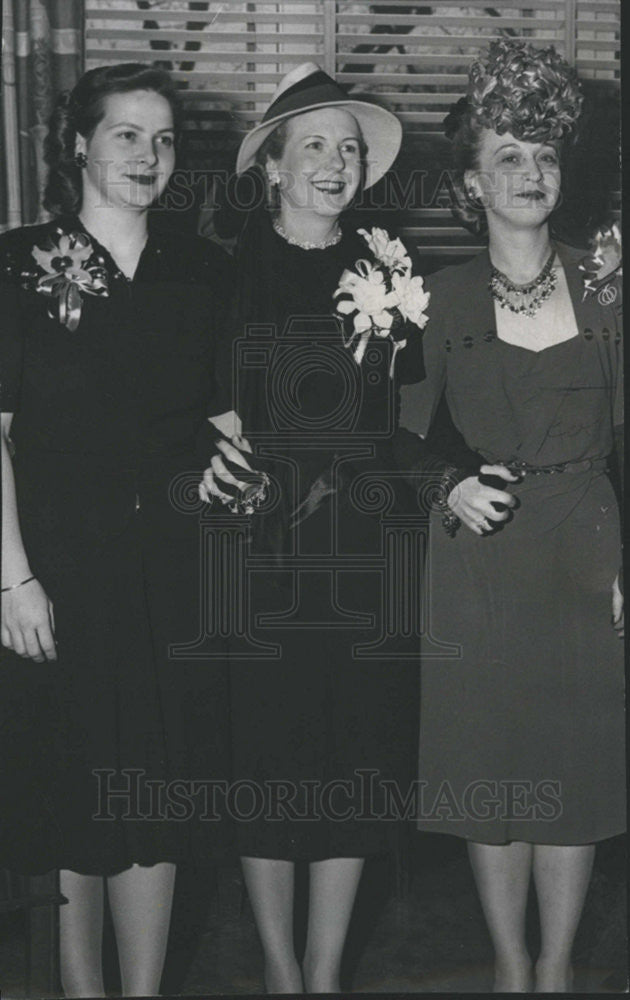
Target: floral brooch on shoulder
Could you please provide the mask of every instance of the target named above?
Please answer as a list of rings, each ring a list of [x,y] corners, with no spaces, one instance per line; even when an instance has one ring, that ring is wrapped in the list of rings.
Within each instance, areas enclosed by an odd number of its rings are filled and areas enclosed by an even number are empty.
[[[80,321],[84,294],[103,296],[109,295],[107,274],[102,258],[97,257],[88,236],[80,232],[67,233],[57,227],[54,235],[46,240],[44,246],[33,246],[31,254],[39,270],[22,272],[22,281],[29,287],[51,299],[48,311],[51,318],[56,319],[70,331],[76,331]]]
[[[621,235],[619,225],[615,222],[612,226],[600,228],[596,233],[591,244],[592,248],[590,253],[581,260],[579,268],[583,275],[584,289],[584,299],[590,294],[597,294],[599,305],[607,306],[611,305],[617,300],[618,292],[616,278],[621,277],[622,271],[622,256]]]

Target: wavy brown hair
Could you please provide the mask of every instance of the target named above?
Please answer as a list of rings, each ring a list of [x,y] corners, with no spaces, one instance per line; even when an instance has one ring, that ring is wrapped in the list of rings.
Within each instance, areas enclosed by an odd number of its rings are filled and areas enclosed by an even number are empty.
[[[134,63],[128,63],[92,69],[81,77],[72,91],[62,93],[58,98],[49,122],[49,129],[44,144],[44,154],[49,170],[43,201],[44,207],[54,215],[77,212],[80,208],[82,195],[81,168],[75,163],[75,146],[77,133],[89,140],[105,113],[105,102],[108,95],[142,90],[153,91],[166,99],[171,106],[176,130],[178,129],[180,109],[174,83],[168,73],[159,67]]]

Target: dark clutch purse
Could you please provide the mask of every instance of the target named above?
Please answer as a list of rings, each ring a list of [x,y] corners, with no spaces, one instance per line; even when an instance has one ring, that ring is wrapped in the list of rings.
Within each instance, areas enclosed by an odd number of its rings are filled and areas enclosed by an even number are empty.
[[[223,463],[228,470],[242,485],[231,484],[222,480],[220,486],[223,493],[228,494],[232,499],[223,501],[226,507],[233,513],[243,515],[251,515],[264,504],[268,496],[270,481],[268,473],[261,470],[247,470],[231,462],[222,454]],[[249,453],[244,453],[247,461],[254,457]],[[258,465],[260,460],[253,459]]]

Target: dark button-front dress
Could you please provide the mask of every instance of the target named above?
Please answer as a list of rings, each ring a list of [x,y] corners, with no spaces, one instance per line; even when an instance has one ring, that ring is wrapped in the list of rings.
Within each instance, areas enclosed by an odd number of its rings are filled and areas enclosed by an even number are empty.
[[[392,495],[390,443],[397,415],[398,385],[389,378],[390,344],[384,341],[371,344],[360,368],[344,344],[332,297],[343,271],[370,254],[365,241],[350,229],[335,247],[310,250],[287,244],[264,219],[250,256],[241,258],[240,333],[235,346],[238,373],[235,404],[258,460],[270,471],[274,484],[272,509],[252,515],[253,545],[242,569],[251,606],[249,646],[232,644],[231,676],[234,776],[243,790],[238,804],[237,841],[241,855],[308,861],[341,856],[366,856],[390,849],[396,829],[396,793],[406,798],[415,765],[417,660],[409,645],[401,647],[400,636],[387,632],[384,530],[401,500]],[[291,512],[300,508],[299,523],[292,527]],[[383,790],[387,781],[395,786],[389,798]]]
[[[204,642],[200,624],[205,582],[200,575],[200,507],[195,498],[200,465],[194,445],[208,414],[225,410],[214,378],[216,345],[224,330],[224,301],[231,289],[231,262],[214,244],[175,235],[150,235],[132,281],[122,275],[105,249],[87,235],[107,274],[108,296],[82,293],[82,316],[75,332],[59,322],[58,302],[34,290],[32,247],[44,248],[64,232],[84,232],[76,217],[6,233],[0,242],[1,410],[15,414],[11,432],[20,523],[29,564],[54,605],[58,662],[38,664],[4,651],[0,664],[2,703],[0,710],[0,865],[34,873],[61,866],[86,874],[113,874],[137,863],[148,865],[212,852],[224,842],[225,824],[213,819],[212,800],[190,782],[227,778],[227,680],[221,647]]]
[[[424,785],[420,823],[422,830],[452,833],[478,842],[505,843],[513,840],[551,844],[588,844],[622,832],[625,827],[625,778],[623,646],[611,625],[611,587],[619,569],[621,552],[617,500],[605,468],[613,446],[613,426],[621,422],[621,332],[618,293],[614,286],[585,298],[575,251],[559,246],[577,321],[578,335],[537,353],[497,339],[492,301],[487,288],[490,267],[487,252],[462,267],[446,269],[432,279],[431,318],[424,337],[426,381],[404,389],[401,423],[424,435],[444,386],[454,421],[469,445],[489,462],[523,463],[548,472],[527,471],[519,484],[507,487],[519,500],[512,521],[484,538],[463,527],[450,539],[435,515],[426,575],[430,588],[430,618],[423,649],[419,780]],[[429,647],[437,640],[442,643],[438,659]]]

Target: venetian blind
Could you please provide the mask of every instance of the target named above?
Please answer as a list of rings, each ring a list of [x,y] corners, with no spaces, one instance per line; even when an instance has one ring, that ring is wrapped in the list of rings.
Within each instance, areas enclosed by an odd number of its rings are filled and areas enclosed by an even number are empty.
[[[454,258],[473,251],[476,239],[452,221],[444,173],[448,165],[448,146],[440,127],[449,105],[464,93],[467,66],[482,47],[498,36],[523,37],[538,45],[552,44],[574,65],[590,88],[606,93],[619,88],[620,0],[493,0],[414,2],[351,0],[280,0],[276,2],[155,0],[87,0],[85,22],[86,68],[114,61],[163,61],[184,91],[189,156],[212,171],[230,171],[243,133],[260,119],[279,79],[294,65],[314,59],[351,91],[371,95],[399,114],[405,129],[405,143],[386,197],[395,200],[406,235],[436,258]]]

